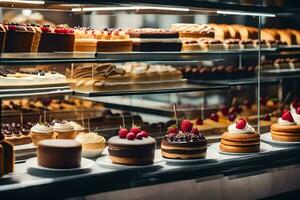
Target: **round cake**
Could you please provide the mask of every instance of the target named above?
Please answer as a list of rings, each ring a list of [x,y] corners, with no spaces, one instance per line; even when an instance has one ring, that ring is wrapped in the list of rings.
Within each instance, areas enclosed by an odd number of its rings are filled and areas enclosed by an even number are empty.
[[[207,144],[205,137],[201,134],[197,128],[193,128],[193,124],[188,120],[183,120],[181,124],[181,130],[178,130],[175,125],[168,128],[168,131],[161,143],[161,152],[162,156],[166,158],[177,159],[191,159],[202,158],[206,156]]]
[[[271,131],[272,139],[276,141],[289,142],[300,142],[300,127],[299,123],[300,115],[300,107],[297,108],[291,112],[287,110],[283,110],[281,118],[279,118],[277,123],[276,123],[271,126]]]
[[[38,164],[43,167],[59,169],[63,169],[76,168],[80,167],[81,161],[81,151],[82,147],[80,143],[74,140],[68,139],[61,139],[53,140],[55,139],[52,139],[48,140],[43,140],[38,143],[37,152],[37,156]]]
[[[139,127],[134,126],[129,131],[125,128],[121,128],[119,131],[119,135],[113,137],[108,140],[108,147],[109,157],[112,161],[114,163],[128,165],[145,165],[153,163],[154,159],[155,147],[156,142],[154,138],[150,137],[146,131],[141,131]]]
[[[223,133],[221,137],[220,150],[224,152],[235,153],[246,153],[259,152],[260,146],[260,137],[258,133],[256,133],[255,129],[250,125],[248,123],[244,118],[240,118],[236,123],[232,124],[228,127],[228,132]]]

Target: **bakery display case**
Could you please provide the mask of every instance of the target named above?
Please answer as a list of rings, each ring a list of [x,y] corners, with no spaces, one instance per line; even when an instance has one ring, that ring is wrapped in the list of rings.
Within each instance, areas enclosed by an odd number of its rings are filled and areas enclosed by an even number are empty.
[[[0,197],[6,199],[30,198],[34,199],[103,198],[140,199],[161,198],[190,199],[199,192],[207,199],[223,199],[236,198],[233,192],[238,185],[242,192],[240,199],[249,199],[271,197],[298,189],[300,127],[299,122],[299,74],[300,28],[298,23],[292,23],[298,16],[299,9],[288,5],[239,1],[232,3],[217,1],[135,1],[109,0],[102,2],[69,0],[21,1],[0,1],[2,20],[0,27],[0,99],[1,105],[0,162]],[[275,181],[279,186],[273,187]]]

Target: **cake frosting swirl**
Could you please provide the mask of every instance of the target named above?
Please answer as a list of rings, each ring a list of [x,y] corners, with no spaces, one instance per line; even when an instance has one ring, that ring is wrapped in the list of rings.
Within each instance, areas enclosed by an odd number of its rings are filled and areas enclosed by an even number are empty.
[[[75,140],[76,140],[82,144],[86,144],[91,143],[95,144],[96,143],[105,143],[105,141],[106,141],[104,137],[97,134],[98,133],[91,132],[89,133],[83,133],[77,136]]]
[[[247,121],[245,127],[241,129],[237,128],[236,124],[232,124],[229,126],[228,127],[228,131],[229,133],[238,134],[250,134],[255,132],[255,130]]]
[[[54,131],[63,132],[69,132],[74,130],[73,126],[68,122],[64,120],[63,121],[57,122],[54,124],[53,129]]]
[[[73,121],[68,122],[72,125],[74,130],[79,131],[83,131],[86,129],[84,127],[77,123]]]
[[[53,130],[51,126],[47,126],[46,124],[38,123],[36,125],[31,128],[31,132],[40,133],[45,133],[45,134],[53,132]]]

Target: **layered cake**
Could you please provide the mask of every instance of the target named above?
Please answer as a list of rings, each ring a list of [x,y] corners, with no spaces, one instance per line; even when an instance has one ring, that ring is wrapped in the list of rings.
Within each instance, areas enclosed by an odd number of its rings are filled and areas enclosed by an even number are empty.
[[[221,138],[221,142],[219,147],[222,152],[237,153],[246,153],[259,152],[260,144],[260,138],[258,133],[256,133],[255,129],[250,125],[248,123],[244,118],[240,118],[237,122],[233,124],[228,127],[228,131],[222,134]]]
[[[38,163],[40,166],[48,168],[63,169],[77,168],[80,167],[81,161],[81,155],[82,145],[78,142],[74,140],[68,139],[59,139],[55,140],[51,139],[53,140],[45,140],[41,141],[38,143],[37,152],[37,157]]]
[[[181,38],[199,38],[203,37],[210,38],[214,38],[214,30],[210,25],[202,24],[190,24],[179,23],[175,24],[172,24],[170,28],[170,31],[174,31],[179,32],[180,39]]]
[[[205,38],[200,38],[198,41],[200,45],[202,50],[207,51],[217,51],[224,50],[224,46],[222,42],[223,41],[217,40],[219,39]]]
[[[125,128],[120,128],[118,136],[111,137],[108,141],[108,147],[109,157],[112,161],[114,163],[128,165],[145,165],[152,164],[154,160],[155,146],[156,142],[154,138],[150,137],[146,131],[142,131],[139,127],[133,126],[129,131]]]
[[[190,120],[183,120],[179,131],[176,127],[177,126],[173,126],[168,129],[167,133],[161,143],[161,152],[162,156],[166,158],[177,159],[191,159],[202,158],[206,156],[207,142],[205,138],[199,131],[196,127],[194,127]]]
[[[1,131],[4,135],[5,136],[5,140],[15,146],[18,145],[28,144],[32,142],[32,140],[29,134],[30,134],[30,130],[32,126],[32,123],[28,122],[23,124],[19,123],[11,122],[13,123],[3,123],[1,126]]]
[[[94,34],[95,34],[95,38],[98,40],[97,45],[97,52],[128,52],[132,51],[133,45],[133,43],[127,31],[123,31],[120,29],[107,29],[107,28],[100,31],[95,31]]]
[[[186,40],[182,40],[182,51],[198,51],[203,49],[201,47],[197,40],[193,39],[184,39]]]
[[[98,133],[90,132],[88,133],[82,132],[74,139],[77,141],[81,143],[82,145],[82,156],[86,158],[93,158],[100,157],[102,153],[105,148],[105,143],[106,141],[104,137],[97,134]]]
[[[38,52],[54,52],[56,49],[56,33],[54,32],[54,28],[49,25],[44,25],[40,27],[42,32],[41,31],[41,36],[38,48]]]
[[[297,124],[294,119],[290,111],[286,110],[285,109],[282,113],[282,114],[281,118],[279,118],[277,123],[273,124],[271,127],[271,131],[272,139],[276,141],[291,142],[300,142],[300,125]],[[294,116],[298,117],[297,109],[295,114],[294,112]]]
[[[35,32],[33,28],[18,24],[19,23],[5,23],[4,26],[6,30],[6,35],[5,39],[4,52],[31,52],[31,50],[33,39]]]
[[[143,28],[141,29],[129,29],[128,32],[133,41],[133,51],[180,51],[182,47],[182,43],[180,39],[179,38],[179,34],[177,31],[173,31],[161,29],[147,28]]]
[[[233,50],[240,49],[240,43],[239,45],[240,40],[238,39],[228,39],[224,40],[223,44],[226,50]]]
[[[14,171],[14,156],[13,145],[6,141],[4,136],[2,132],[0,132],[0,177],[3,176],[3,175]]]
[[[76,28],[74,31],[75,36],[74,51],[92,52],[96,52],[97,50],[97,44],[98,40],[95,37],[95,32],[93,29],[89,28]]]
[[[31,52],[38,52],[39,45],[42,33],[42,31],[39,25],[34,23],[30,24],[27,27],[31,28],[33,30],[34,34],[34,36],[32,42],[31,48]]]

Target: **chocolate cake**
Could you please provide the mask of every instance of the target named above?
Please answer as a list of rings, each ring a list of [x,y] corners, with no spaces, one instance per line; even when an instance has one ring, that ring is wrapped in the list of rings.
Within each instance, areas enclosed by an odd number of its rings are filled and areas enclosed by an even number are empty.
[[[43,167],[59,169],[63,169],[76,168],[80,167],[81,159],[81,155],[82,145],[78,142],[74,140],[70,139],[52,139],[48,140],[39,141],[37,149],[37,154],[38,164]]]
[[[119,131],[119,135],[113,137],[108,140],[108,148],[109,156],[113,163],[128,165],[145,165],[153,163],[155,150],[155,146],[156,142],[154,138],[150,137],[146,131],[141,131],[139,127],[134,126],[129,131],[125,128],[121,128]]]
[[[54,29],[52,28],[48,25],[43,25],[41,28],[42,32],[40,41],[38,49],[38,52],[53,52],[55,51],[56,43],[56,34],[54,33]]]
[[[182,43],[180,39],[179,38],[179,33],[175,31],[170,31],[162,29],[142,28],[144,29],[129,29],[128,32],[130,36],[133,40],[133,51],[181,51]]]
[[[5,39],[6,35],[6,31],[5,27],[1,24],[0,25],[0,52],[3,52],[4,50]]]

